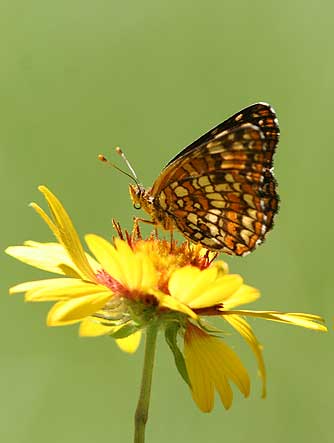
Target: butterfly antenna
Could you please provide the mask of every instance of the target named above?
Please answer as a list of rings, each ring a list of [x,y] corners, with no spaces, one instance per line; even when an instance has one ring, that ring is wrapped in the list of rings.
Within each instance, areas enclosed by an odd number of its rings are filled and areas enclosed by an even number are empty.
[[[127,165],[132,175],[123,170],[115,164],[111,162],[102,154],[98,154],[98,159],[109,166],[114,168],[116,169],[123,174],[127,176],[136,183],[137,186],[139,186],[139,182],[134,170],[121,149],[121,148],[117,147],[115,150],[123,159]]]
[[[119,146],[115,148],[116,151],[122,158],[125,162],[136,182],[138,185],[138,178],[134,170],[124,153]]]

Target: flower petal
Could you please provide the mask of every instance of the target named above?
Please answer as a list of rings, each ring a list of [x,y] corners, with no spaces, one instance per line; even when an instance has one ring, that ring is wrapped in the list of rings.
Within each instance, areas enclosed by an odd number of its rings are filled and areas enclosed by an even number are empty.
[[[211,336],[195,326],[189,324],[185,333],[185,349],[184,347],[186,365],[190,380],[194,399],[201,410],[206,412],[210,411],[213,405],[212,390],[212,384],[215,386],[219,393],[225,408],[230,408],[232,401],[232,391],[229,384],[228,379],[234,382],[245,396],[249,396],[250,384],[249,377],[238,356],[227,346],[223,340]]]
[[[242,284],[243,280],[239,275],[235,274],[228,274],[221,277],[206,287],[201,294],[196,297],[194,296],[193,300],[189,304],[190,307],[196,309],[203,308],[207,307],[214,306],[220,303],[224,303],[239,289]]]
[[[26,301],[31,301],[36,302],[47,301],[68,300],[66,299],[81,297],[87,295],[104,292],[105,291],[105,287],[86,282],[76,279],[58,279],[58,281],[53,280],[52,284],[47,279],[48,284],[31,289],[27,291],[25,298]]]
[[[133,334],[132,334],[127,337],[120,339],[116,339],[116,342],[120,349],[125,352],[129,353],[133,353],[138,349],[140,342],[142,333],[140,332],[142,331],[138,331]]]
[[[87,259],[77,233],[69,216],[60,202],[51,191],[50,191],[44,186],[39,186],[39,189],[43,194],[46,199],[54,220],[50,221],[53,225],[48,224],[53,231],[59,241],[65,248],[72,260],[79,270],[82,277],[91,281],[96,281],[95,275]],[[42,215],[42,211],[35,203],[33,206],[36,211],[46,220],[45,216]],[[56,225],[56,231],[54,228]]]
[[[235,307],[243,304],[247,304],[255,301],[260,297],[260,293],[257,289],[247,285],[244,284],[240,286],[238,290],[233,293],[229,298],[224,300],[224,309],[229,310]]]
[[[229,315],[224,317],[224,319],[233,326],[238,333],[244,338],[249,345],[255,355],[257,360],[259,373],[262,380],[262,398],[266,398],[266,372],[262,352],[262,345],[258,341],[252,329],[246,320],[241,317],[237,315]]]
[[[192,266],[186,266],[176,270],[171,276],[168,283],[169,292],[173,297],[178,299],[183,302],[187,302],[188,291],[192,286],[194,281],[200,273],[200,269]]]
[[[87,317],[82,320],[80,324],[79,331],[79,336],[82,337],[95,337],[105,335],[110,333],[112,332],[117,328],[114,326],[109,326],[103,325],[99,319],[91,317]]]
[[[48,314],[47,321],[48,326],[58,326],[66,324],[69,322],[75,322],[80,321],[84,318],[93,314],[100,310],[112,296],[111,291],[106,291],[95,294],[88,295],[56,303],[50,310]]]
[[[186,266],[176,270],[171,276],[168,285],[170,293],[173,297],[185,304],[189,304],[192,300],[204,291],[206,287],[216,279],[218,273],[218,269],[214,267],[208,268],[202,271],[194,266]]]
[[[221,303],[233,295],[234,292],[237,291],[242,284],[242,278],[238,275],[229,274],[221,276],[221,272],[219,272],[219,268],[215,266],[202,270],[192,266],[186,266],[175,271],[171,276],[168,286],[171,295],[175,298],[195,309],[213,306]]]
[[[327,331],[327,327],[323,325],[324,319],[319,316],[311,314],[299,313],[288,313],[273,311],[263,311],[241,310],[224,311],[222,313],[223,317],[235,314],[243,316],[248,316],[252,317],[261,318],[268,320],[285,323],[303,327],[314,330],[325,332]]]
[[[148,255],[141,252],[135,253],[125,241],[115,238],[115,244],[116,248],[121,257],[125,257],[122,261],[123,267],[123,272],[125,276],[125,281],[124,283],[127,288],[131,290],[138,290],[145,292],[153,288],[155,288],[158,280],[158,275],[153,264]]]
[[[191,384],[192,398],[202,412],[210,412],[214,405],[214,383],[207,371],[206,362],[201,359],[194,342],[194,338],[189,337],[186,331],[184,347],[184,353],[187,370]]]
[[[116,248],[109,242],[103,238],[93,234],[88,234],[85,238],[89,248],[101,264],[104,270],[125,287],[130,290],[139,290],[144,292],[156,286],[158,277],[157,273],[149,257],[142,253],[135,253],[126,242],[118,239],[115,240]]]
[[[186,315],[195,320],[198,318],[197,314],[193,311],[186,305],[182,303],[176,299],[168,295],[163,294],[162,292],[156,291],[151,291],[151,295],[152,293],[159,301],[159,307],[168,309],[186,314]]]
[[[5,252],[22,262],[43,270],[59,274],[74,276],[79,277],[79,273],[76,267],[71,260],[66,252],[65,248],[61,245],[57,243],[40,243],[31,241],[27,241],[23,246],[12,246],[7,248]]]
[[[79,335],[82,337],[95,337],[109,334],[116,331],[121,327],[117,326],[108,326],[101,324],[101,321],[92,317],[87,317],[80,322]],[[115,340],[120,349],[125,352],[130,353],[134,353],[137,349],[140,343],[141,335],[142,335],[141,331],[137,331],[127,337],[120,339]]]
[[[104,270],[116,280],[122,283],[125,279],[125,276],[123,272],[122,265],[122,261],[114,246],[108,241],[100,236],[93,234],[88,234],[85,236],[85,240],[90,250],[98,260]]]
[[[40,288],[50,284],[52,287],[52,285],[60,280],[67,280],[67,278],[62,279],[58,278],[54,278],[56,279],[48,279],[33,281],[25,282],[14,286],[9,289],[9,294],[12,295],[14,294],[26,292],[30,290]]]

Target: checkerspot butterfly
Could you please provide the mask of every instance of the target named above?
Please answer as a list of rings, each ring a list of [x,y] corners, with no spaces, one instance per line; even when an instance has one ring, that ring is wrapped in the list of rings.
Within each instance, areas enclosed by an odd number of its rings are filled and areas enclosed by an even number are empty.
[[[273,219],[278,210],[279,197],[276,191],[276,183],[272,170],[273,157],[279,137],[279,128],[275,112],[271,106],[265,103],[256,103],[240,111],[202,136],[180,152],[164,168],[151,188],[146,189],[136,181],[135,185],[130,184],[130,194],[135,206],[144,209],[150,216],[153,224],[171,231],[175,228],[192,242],[197,243],[210,250],[239,256],[247,254],[263,241],[267,233],[273,227]]]

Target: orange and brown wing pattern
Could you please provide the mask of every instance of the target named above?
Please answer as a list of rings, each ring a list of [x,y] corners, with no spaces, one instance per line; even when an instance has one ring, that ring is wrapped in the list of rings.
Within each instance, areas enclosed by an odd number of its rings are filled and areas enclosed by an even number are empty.
[[[181,151],[167,164],[166,168],[168,168],[173,162],[197,149],[201,145],[209,143],[216,135],[222,133],[223,131],[235,129],[246,123],[250,123],[262,130],[266,144],[267,158],[268,160],[267,167],[271,167],[272,163],[272,157],[276,148],[279,138],[279,127],[277,117],[275,111],[269,104],[261,102],[260,103],[256,103],[240,111],[212,129]]]
[[[278,128],[276,119],[277,132],[270,130],[265,135],[260,127],[253,124],[238,122],[237,126],[217,131],[223,124],[200,139],[201,143],[193,145],[191,149],[187,148],[166,167],[155,183],[151,192],[156,210],[164,216],[173,219],[175,225],[186,238],[209,249],[235,255],[243,255],[254,249],[263,239],[272,226],[274,216],[278,209],[278,196],[276,192],[276,182],[270,170],[274,148],[270,138],[275,132],[278,138]]]

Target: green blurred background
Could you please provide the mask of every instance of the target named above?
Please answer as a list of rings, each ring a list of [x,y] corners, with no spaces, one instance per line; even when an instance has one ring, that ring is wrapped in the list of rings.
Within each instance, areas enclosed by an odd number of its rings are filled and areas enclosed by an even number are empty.
[[[60,0],[56,2],[37,0],[2,0],[0,7],[0,96],[0,127],[1,249],[28,239],[47,241],[53,237],[27,204],[33,200],[45,205],[36,187],[40,184],[48,185],[63,201],[81,235],[90,231],[109,237],[113,216],[129,229],[134,212],[128,196],[128,179],[95,160],[100,151],[121,163],[112,148],[122,146],[144,184],[150,186],[164,165],[182,148],[210,128],[254,101],[268,101],[278,112],[282,135],[275,159],[275,169],[282,202],[275,228],[264,245],[245,259],[225,257],[233,272],[241,273],[249,283],[261,289],[263,297],[256,308],[318,313],[325,316],[331,328],[334,307],[332,301],[333,251],[332,229],[333,205],[333,146],[331,128],[333,124],[333,2],[327,1],[171,1]],[[21,296],[8,297],[8,287],[18,282],[47,276],[1,254],[1,407],[0,440],[8,443],[45,442],[51,443],[126,442],[132,441],[133,415],[139,388],[143,347],[133,357],[121,353],[109,338],[78,339],[77,327],[47,328],[45,324],[46,304],[24,304]],[[241,339],[233,335],[227,338],[241,356],[253,379],[251,398],[244,400],[237,391],[232,409],[226,413],[217,398],[215,411],[207,416],[196,409],[187,388],[178,375],[166,345],[161,339],[155,370],[147,442],[295,442],[333,442],[332,407],[334,393],[332,336],[259,320],[251,321],[264,347],[268,376],[268,399],[260,400],[260,385],[253,356]]]

